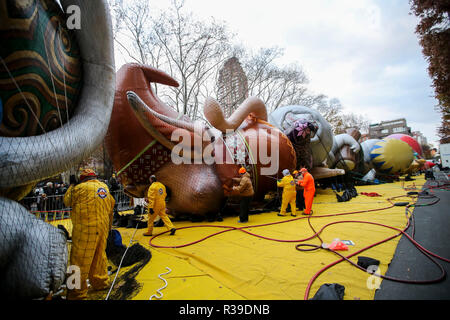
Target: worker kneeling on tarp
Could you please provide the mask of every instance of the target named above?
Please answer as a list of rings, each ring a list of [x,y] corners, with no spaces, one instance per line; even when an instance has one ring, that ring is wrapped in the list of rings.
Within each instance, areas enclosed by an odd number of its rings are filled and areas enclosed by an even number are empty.
[[[107,269],[107,258],[106,253],[107,237],[112,225],[113,211],[115,201],[109,191],[107,185],[99,181],[94,171],[90,169],[84,169],[79,176],[80,184],[71,184],[64,197],[64,204],[72,208],[71,217],[73,226],[72,233],[72,245],[70,257],[70,264],[80,268],[80,288],[76,288],[68,290],[67,299],[83,299],[87,297],[87,285],[86,281],[88,278],[91,285],[94,290],[102,290],[109,287],[109,281]]]
[[[283,188],[282,199],[281,210],[278,216],[286,216],[286,211],[288,203],[291,208],[291,215],[296,217],[296,187],[294,179],[287,168],[282,172],[284,176],[281,180],[277,182],[277,186]]]

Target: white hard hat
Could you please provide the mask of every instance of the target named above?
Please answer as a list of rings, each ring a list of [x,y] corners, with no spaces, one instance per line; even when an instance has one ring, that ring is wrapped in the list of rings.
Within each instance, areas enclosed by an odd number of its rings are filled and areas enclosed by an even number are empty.
[[[284,169],[282,172],[283,175],[286,176],[290,174],[289,170],[288,169]]]

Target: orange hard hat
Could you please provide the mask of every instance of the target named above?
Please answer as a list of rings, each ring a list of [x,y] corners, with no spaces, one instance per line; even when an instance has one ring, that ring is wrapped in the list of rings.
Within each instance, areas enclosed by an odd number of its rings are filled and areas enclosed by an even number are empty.
[[[246,169],[243,167],[242,166],[239,170],[239,174],[243,174],[246,173]]]
[[[302,168],[301,167],[300,172],[304,173],[302,172],[307,172],[307,169],[306,168]]]

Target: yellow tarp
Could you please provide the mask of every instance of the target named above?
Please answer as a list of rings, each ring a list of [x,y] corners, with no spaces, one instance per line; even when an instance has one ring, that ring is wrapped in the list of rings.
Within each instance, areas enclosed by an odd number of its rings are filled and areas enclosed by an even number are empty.
[[[167,272],[166,266],[173,270],[168,274],[163,276],[168,282],[167,287],[161,291],[164,299],[195,299],[209,300],[236,299],[269,300],[288,299],[299,300],[304,299],[305,291],[310,280],[318,271],[333,262],[340,259],[337,255],[325,250],[318,250],[310,252],[299,252],[294,246],[301,242],[280,242],[259,238],[237,230],[227,231],[198,243],[180,248],[154,248],[149,246],[150,237],[143,237],[144,229],[136,229],[119,228],[125,245],[128,245],[131,236],[152,253],[152,259],[139,273],[136,279],[143,287],[133,298],[146,300],[165,284],[157,275]],[[387,198],[404,195],[406,191],[402,188],[403,182],[357,187],[358,196],[346,202],[337,203],[335,194],[329,190],[318,189],[313,206],[314,214],[310,220],[316,232],[330,222],[355,220],[379,223],[402,229],[406,226],[405,207],[398,206],[385,210],[330,217],[318,217],[324,215],[384,208],[388,206]],[[226,217],[223,222],[204,223],[175,222],[175,227],[179,229],[173,237],[166,233],[154,239],[152,244],[164,246],[178,246],[198,240],[217,232],[226,230],[212,227],[199,227],[206,225],[239,227],[250,226],[247,231],[269,238],[288,240],[304,239],[314,235],[305,216],[289,217],[279,217],[276,212],[250,215],[248,224],[239,224],[236,217]],[[370,300],[374,298],[375,288],[382,280],[351,266],[348,262],[344,261],[323,272],[313,283],[308,298],[312,298],[322,284],[329,283],[339,283],[345,287],[345,300],[357,299]],[[325,243],[330,243],[336,238],[353,241],[355,244],[341,254],[348,255],[399,232],[379,226],[356,223],[340,223],[326,228],[320,235]],[[380,273],[385,274],[400,237],[363,252],[358,255],[374,258],[380,261]],[[363,192],[376,192],[383,197],[370,197],[359,194]],[[288,222],[260,227],[252,226],[281,221]],[[154,227],[154,234],[165,232],[165,227]],[[302,243],[320,244],[319,239],[315,238]],[[416,177],[415,185],[425,184],[423,178]],[[394,201],[411,201],[407,196]],[[357,262],[357,255],[350,260]],[[181,229],[193,226],[198,227]]]

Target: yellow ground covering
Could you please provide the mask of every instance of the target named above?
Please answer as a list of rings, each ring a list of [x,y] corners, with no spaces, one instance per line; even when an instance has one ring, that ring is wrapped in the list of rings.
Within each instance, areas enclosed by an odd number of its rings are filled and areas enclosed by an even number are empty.
[[[166,266],[173,271],[163,276],[168,282],[167,287],[161,291],[164,299],[217,300],[230,299],[272,300],[285,299],[304,300],[305,291],[310,280],[319,270],[341,258],[330,252],[322,249],[310,252],[299,252],[295,247],[298,242],[280,242],[259,238],[237,230],[228,231],[195,244],[180,248],[154,248],[149,246],[149,238],[142,236],[146,229],[136,229],[118,228],[126,246],[133,234],[135,240],[152,252],[152,259],[139,273],[135,279],[143,286],[133,299],[147,300],[160,288],[164,286],[164,282],[158,278],[159,274],[167,272]],[[395,207],[385,210],[330,217],[319,217],[325,215],[389,207],[388,198],[407,194],[402,187],[403,182],[357,187],[358,196],[346,202],[337,203],[334,192],[318,189],[313,206],[314,214],[310,220],[316,232],[330,222],[354,220],[375,222],[402,229],[406,226],[405,207]],[[276,212],[250,215],[248,224],[239,224],[236,217],[226,217],[223,222],[204,223],[174,222],[176,228],[199,226],[194,228],[179,229],[173,237],[166,233],[154,239],[153,244],[161,246],[178,246],[198,240],[225,229],[210,227],[199,227],[205,225],[240,227],[250,226],[247,231],[269,238],[288,240],[298,240],[308,238],[313,234],[305,216],[289,217],[278,217]],[[373,300],[375,292],[374,286],[379,278],[373,281],[370,275],[344,261],[323,272],[312,285],[308,298],[312,298],[322,284],[329,283],[339,283],[345,287],[345,300]],[[341,223],[326,228],[320,236],[325,243],[330,243],[336,238],[353,241],[355,245],[349,247],[349,251],[339,251],[347,255],[399,232],[379,226],[355,223]],[[363,252],[358,255],[374,258],[380,261],[380,272],[384,275],[391,260],[400,237]],[[359,194],[363,192],[376,192],[383,197],[370,197]],[[253,227],[257,225],[282,221],[287,222],[263,227]],[[415,184],[419,186],[425,183],[422,177],[416,177]],[[165,227],[158,228],[154,227],[154,234],[165,232]],[[316,238],[302,243],[321,244]],[[411,201],[407,196],[394,201]],[[350,260],[357,262],[357,255]]]

